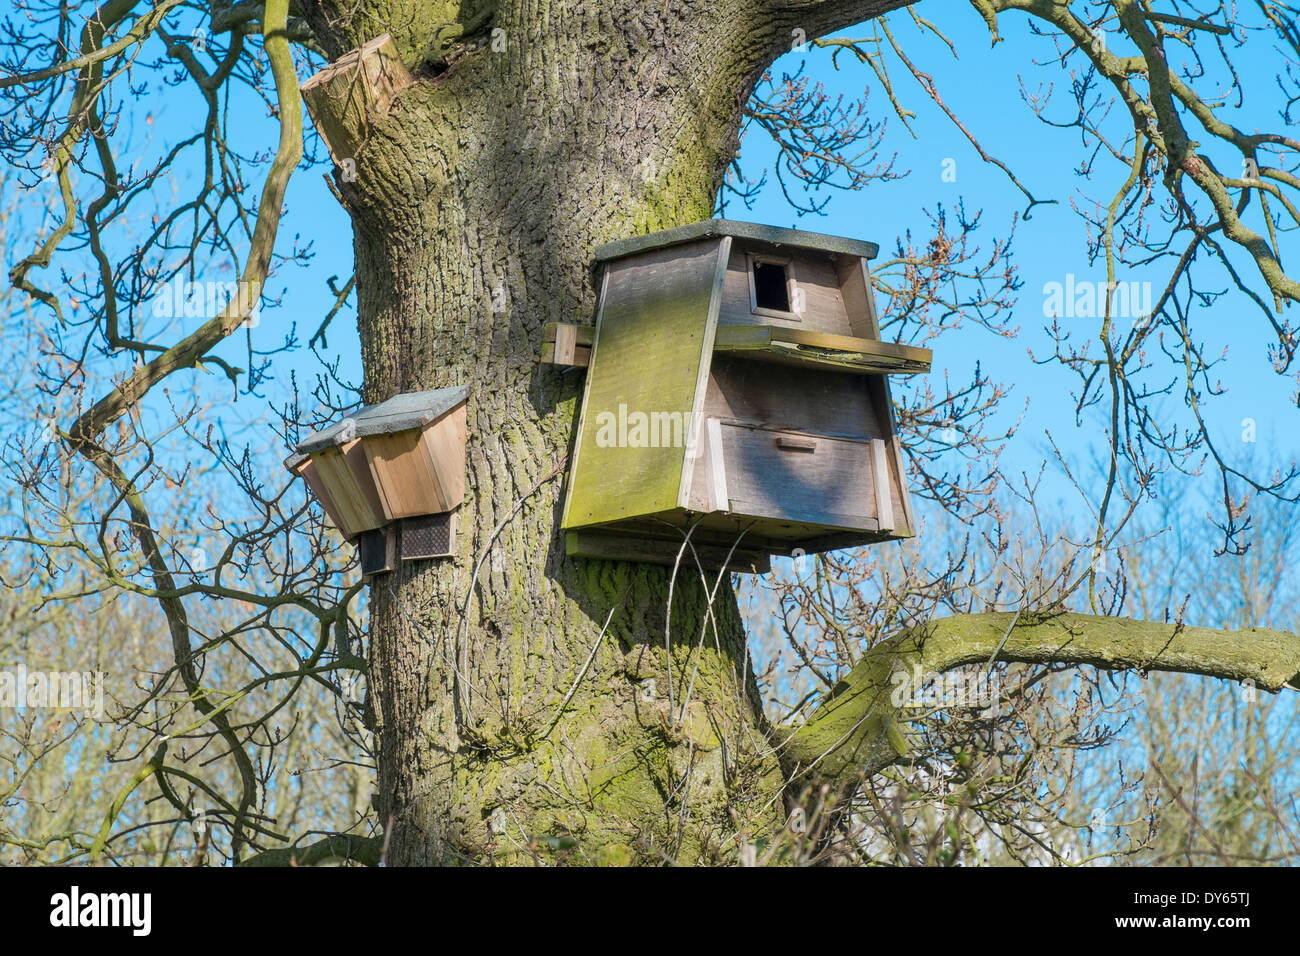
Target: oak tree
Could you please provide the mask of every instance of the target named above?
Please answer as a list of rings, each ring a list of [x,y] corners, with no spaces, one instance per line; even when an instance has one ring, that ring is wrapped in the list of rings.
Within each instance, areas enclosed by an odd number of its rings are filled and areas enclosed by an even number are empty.
[[[122,700],[115,719],[141,733],[133,774],[90,835],[66,835],[70,858],[111,852],[124,805],[155,797],[189,821],[201,799],[235,859],[272,863],[335,857],[406,864],[502,861],[716,862],[861,856],[853,820],[892,815],[878,783],[928,746],[891,697],[897,674],[1008,664],[1019,683],[1008,710],[946,727],[965,805],[1016,767],[1014,740],[1054,734],[1026,711],[1040,676],[1066,667],[1196,673],[1276,692],[1300,682],[1300,637],[1267,629],[1214,630],[1178,618],[1139,620],[1114,615],[1103,559],[1161,471],[1192,471],[1206,455],[1222,476],[1222,549],[1244,548],[1250,524],[1243,491],[1291,498],[1294,474],[1248,475],[1216,447],[1201,411],[1217,387],[1196,327],[1225,281],[1252,302],[1277,372],[1289,371],[1297,343],[1286,313],[1300,291],[1279,250],[1297,224],[1297,9],[1282,0],[1233,5],[1176,0],[971,0],[991,42],[1028,25],[1065,94],[1027,97],[1046,122],[1077,128],[1085,172],[1106,196],[1080,209],[1109,282],[1135,263],[1164,270],[1148,318],[1122,327],[1106,308],[1092,327],[1054,326],[1052,364],[1107,425],[1095,528],[1036,579],[1027,571],[1011,604],[963,587],[961,553],[945,574],[923,580],[875,555],[828,555],[812,588],[792,587],[772,608],[806,618],[837,650],[790,715],[766,713],[733,581],[684,558],[676,567],[568,558],[558,520],[582,379],[536,361],[547,321],[591,321],[597,303],[593,250],[601,243],[706,219],[760,187],[740,160],[742,135],[769,134],[780,153],[773,174],[797,206],[810,207],[803,185],[870,189],[892,176],[881,119],[912,120],[896,80],[909,75],[1034,208],[1042,202],[1007,157],[991,156],[910,52],[902,25],[939,34],[928,3],[903,0],[120,0],[18,0],[3,25],[1,147],[14,175],[52,201],[46,227],[9,274],[36,331],[29,344],[52,433],[13,441],[5,457],[23,500],[1,533],[39,555],[45,599],[58,604],[113,591],[149,604],[171,659]],[[195,384],[205,372],[255,395],[276,359],[254,348],[249,321],[276,322],[271,284],[310,253],[283,225],[287,190],[319,162],[352,225],[355,277],[331,287],[336,304],[309,345],[327,350],[328,321],[354,300],[367,402],[445,385],[470,385],[467,493],[456,560],[406,563],[367,586],[300,489],[229,438],[238,414],[202,406]],[[959,209],[933,215],[927,236],[884,237],[875,276],[889,338],[938,343],[961,320],[1007,336],[1017,282],[1006,237],[980,247],[977,217]],[[305,687],[339,688],[364,674],[365,701],[342,699],[375,759],[377,833],[292,834],[263,812],[281,726]],[[978,371],[971,382],[918,386],[898,406],[914,484],[925,506],[995,526],[997,384]],[[302,80],[386,34],[408,75],[381,110],[345,94],[315,97],[310,114],[338,155],[330,157],[303,109]],[[1278,107],[1276,130],[1242,130],[1224,117],[1234,60],[1260,51],[1278,61]],[[775,74],[773,61],[803,44],[875,83],[869,104],[838,100],[805,74]],[[352,402],[329,374],[285,413],[277,451]],[[236,291],[205,314],[151,312],[163,291],[213,279],[222,262]],[[195,104],[156,124],[138,103],[162,95]],[[202,471],[217,501],[201,509],[185,488]],[[1169,392],[1184,400],[1190,421],[1169,421],[1157,407]],[[958,445],[972,465],[954,474],[939,458]],[[856,608],[849,631],[838,621],[837,601]],[[196,525],[220,546],[191,547]],[[999,752],[975,774],[969,754]]]

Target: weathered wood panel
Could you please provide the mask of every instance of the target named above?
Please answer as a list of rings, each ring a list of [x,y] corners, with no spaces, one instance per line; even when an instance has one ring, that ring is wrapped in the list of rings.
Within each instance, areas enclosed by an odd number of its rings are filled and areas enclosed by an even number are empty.
[[[594,340],[594,327],[572,323],[551,322],[546,324],[540,360],[543,364],[554,364],[573,367],[585,367],[589,365],[592,344]]]
[[[586,385],[580,433],[571,468],[563,524],[568,529],[676,508],[687,467],[687,449],[703,403],[703,380],[712,351],[716,309],[714,289],[724,267],[729,238],[661,249],[609,264]],[[639,443],[632,416],[676,415],[682,429],[682,445]]]
[[[807,431],[833,436],[863,438],[883,437],[880,420],[871,407],[871,397],[864,377],[804,367],[774,366],[718,354],[715,358],[708,384],[704,406],[705,416],[743,421],[779,428]]]
[[[880,339],[879,323],[874,294],[871,284],[868,260],[854,256],[840,256],[835,263],[851,335],[868,339]]]
[[[540,355],[540,363],[545,364],[553,364],[567,367],[584,368],[589,365],[591,350],[589,346],[575,345],[570,352],[557,351],[556,343],[543,343]]]
[[[335,508],[315,465],[309,456],[295,454],[287,465],[293,473],[303,478],[311,492],[322,507],[331,524],[346,538],[352,537],[346,523]]]
[[[877,512],[872,457],[872,443],[793,432],[779,432],[724,422],[722,426],[723,455],[726,471],[726,486],[732,512],[741,515],[778,518],[840,527],[877,529]]]
[[[775,325],[720,326],[715,343],[715,351],[743,354],[753,360],[818,367],[864,374],[921,374],[930,372],[932,351],[925,348]]]
[[[839,286],[839,278],[829,254],[811,255],[794,251],[774,252],[761,246],[738,243],[732,250],[728,263],[719,318],[719,326],[750,325],[778,325],[843,335],[852,335]],[[760,257],[789,258],[794,272],[796,289],[803,292],[803,312],[800,318],[782,318],[767,314],[757,314],[752,310],[750,266],[748,252]]]
[[[867,380],[869,391],[872,397],[872,405],[887,443],[886,455],[892,500],[894,505],[895,533],[901,537],[908,537],[916,534],[906,477],[906,467],[893,406],[889,382],[887,376],[869,376]]]

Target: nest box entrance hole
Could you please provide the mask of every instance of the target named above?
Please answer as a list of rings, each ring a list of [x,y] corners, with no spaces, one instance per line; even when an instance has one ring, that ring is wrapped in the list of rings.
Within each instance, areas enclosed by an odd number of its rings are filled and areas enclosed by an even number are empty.
[[[771,259],[752,257],[752,264],[754,299],[754,306],[759,309],[764,309],[782,313],[791,313],[791,298],[789,290],[788,263]]]

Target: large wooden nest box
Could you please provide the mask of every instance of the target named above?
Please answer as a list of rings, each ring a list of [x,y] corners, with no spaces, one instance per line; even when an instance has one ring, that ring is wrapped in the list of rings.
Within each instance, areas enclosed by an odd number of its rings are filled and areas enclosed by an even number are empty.
[[[361,409],[330,426],[312,433],[302,440],[284,465],[304,479],[342,535],[359,546],[363,574],[372,575],[392,570],[398,560],[451,556],[455,550],[455,510],[464,499],[467,387],[454,387],[396,395],[384,402]]]
[[[929,372],[930,350],[881,341],[868,264],[879,248],[873,243],[719,219],[602,245],[603,281],[588,365],[582,410],[562,522],[570,556],[675,563],[686,531],[704,567],[766,572],[773,554],[811,553],[912,536],[914,526],[887,376]],[[681,561],[690,570],[695,560],[687,550]]]

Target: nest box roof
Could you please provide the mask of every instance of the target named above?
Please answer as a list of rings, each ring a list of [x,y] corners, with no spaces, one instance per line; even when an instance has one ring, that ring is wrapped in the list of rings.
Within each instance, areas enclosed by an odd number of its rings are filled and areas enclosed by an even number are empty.
[[[877,243],[777,227],[722,219],[712,219],[654,233],[617,240],[597,247],[596,259],[603,262],[651,250],[702,239],[729,236],[759,242],[778,247],[791,247],[858,256],[872,260],[880,250]]]
[[[427,426],[468,399],[469,386],[456,386],[446,388],[400,394],[378,404],[361,408],[335,424],[307,435],[295,448],[297,455],[305,455],[361,437],[389,434]]]

